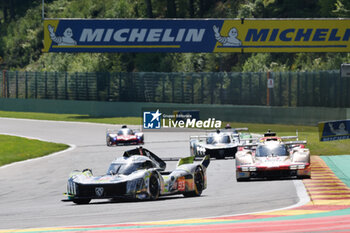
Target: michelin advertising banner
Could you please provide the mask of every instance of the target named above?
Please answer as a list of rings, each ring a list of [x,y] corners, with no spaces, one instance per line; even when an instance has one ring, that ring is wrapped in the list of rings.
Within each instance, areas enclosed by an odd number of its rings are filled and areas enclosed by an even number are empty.
[[[350,121],[349,119],[347,120],[341,120],[335,121],[321,122],[318,124],[320,141],[330,141],[337,140],[350,139]]]
[[[194,53],[199,52],[209,53],[216,52],[243,52],[247,53],[254,52],[350,52],[350,19],[233,19],[227,20],[221,19],[106,19],[44,19],[44,52],[166,52]]]

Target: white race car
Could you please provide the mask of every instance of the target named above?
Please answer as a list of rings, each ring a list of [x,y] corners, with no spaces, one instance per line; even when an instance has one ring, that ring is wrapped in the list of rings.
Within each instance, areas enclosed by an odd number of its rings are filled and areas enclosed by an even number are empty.
[[[237,147],[239,144],[239,138],[235,136],[231,131],[227,132],[223,132],[219,130],[215,131],[204,136],[190,136],[190,145],[191,155],[198,157],[202,157],[209,154],[211,158],[222,159],[226,157],[232,157],[234,158],[237,151]]]
[[[293,136],[281,137],[277,137],[275,133],[269,132],[262,137],[257,144],[246,144],[242,146],[236,154],[236,175],[237,181],[242,181],[254,178],[285,177],[311,178],[310,153],[309,149],[305,148],[306,141],[284,141],[289,139],[298,138]]]

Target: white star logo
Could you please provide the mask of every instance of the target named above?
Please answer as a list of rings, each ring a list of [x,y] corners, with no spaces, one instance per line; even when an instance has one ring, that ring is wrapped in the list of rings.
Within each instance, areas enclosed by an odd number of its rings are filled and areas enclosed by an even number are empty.
[[[159,116],[161,116],[161,113],[159,113],[159,109],[158,108],[156,112],[151,114],[153,117],[151,121],[152,123],[156,118],[158,122],[159,120]]]

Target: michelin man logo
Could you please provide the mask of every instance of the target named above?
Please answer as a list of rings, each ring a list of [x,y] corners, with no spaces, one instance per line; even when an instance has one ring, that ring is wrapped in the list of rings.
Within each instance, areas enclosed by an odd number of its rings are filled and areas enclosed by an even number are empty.
[[[345,126],[344,122],[343,122],[339,124],[338,128],[336,128],[335,129],[334,124],[330,123],[328,123],[328,125],[330,129],[331,132],[335,135],[345,135],[349,134],[348,130],[346,130],[346,124]]]
[[[219,30],[219,28],[214,25],[213,28],[215,35],[216,40],[222,44],[222,46],[228,47],[232,47],[241,46],[242,44],[240,40],[236,38],[238,36],[238,32],[236,28],[231,28],[228,34],[228,36],[221,36]]]
[[[75,45],[78,43],[71,37],[73,37],[73,33],[71,28],[66,28],[63,34],[63,36],[56,36],[55,32],[54,31],[54,27],[50,25],[48,25],[48,29],[50,33],[50,36],[51,40],[59,45]]]

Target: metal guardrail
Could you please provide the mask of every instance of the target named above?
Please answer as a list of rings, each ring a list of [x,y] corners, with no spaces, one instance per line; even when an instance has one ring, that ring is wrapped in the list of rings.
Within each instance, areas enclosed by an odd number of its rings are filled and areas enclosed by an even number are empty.
[[[2,71],[2,86],[0,96],[4,98],[23,98],[46,99],[117,101],[187,103],[200,104],[264,105],[279,106],[311,106],[334,107],[350,107],[350,83],[349,78],[341,78],[339,71],[297,72],[254,72],[244,73],[234,72],[226,73],[222,72],[202,73],[163,73],[149,72],[127,73],[82,73]],[[267,88],[267,77],[274,79],[272,90]]]

